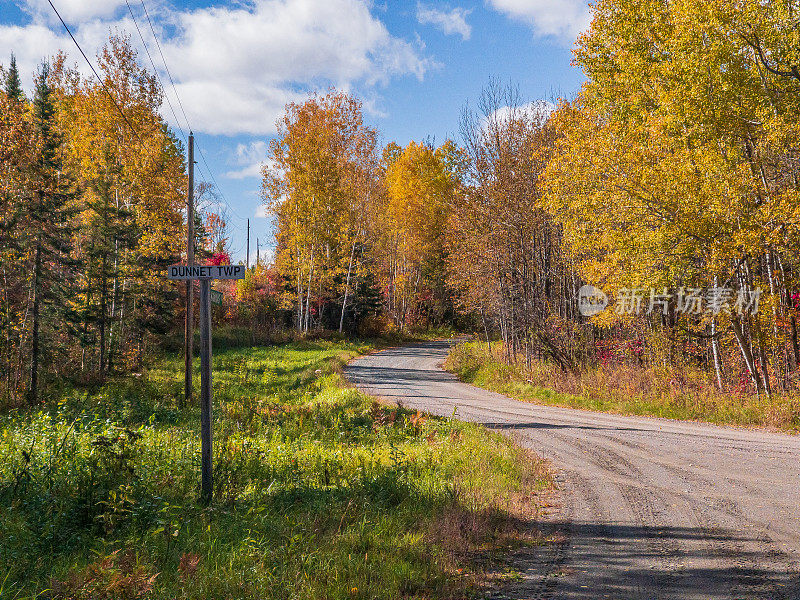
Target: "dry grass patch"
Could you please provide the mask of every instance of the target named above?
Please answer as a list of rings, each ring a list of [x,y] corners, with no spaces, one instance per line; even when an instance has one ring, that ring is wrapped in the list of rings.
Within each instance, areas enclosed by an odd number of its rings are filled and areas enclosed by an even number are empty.
[[[695,420],[732,425],[765,427],[788,431],[800,431],[800,398],[796,393],[780,395],[776,393],[769,399],[749,394],[739,389],[720,391],[716,389],[710,375],[697,368],[669,369],[643,365],[620,364],[598,365],[577,374],[565,373],[556,366],[545,361],[535,361],[529,370],[522,364],[508,365],[489,352],[483,343],[471,342],[454,347],[444,366],[465,381],[515,398],[544,404],[625,414],[654,416],[684,420]]]

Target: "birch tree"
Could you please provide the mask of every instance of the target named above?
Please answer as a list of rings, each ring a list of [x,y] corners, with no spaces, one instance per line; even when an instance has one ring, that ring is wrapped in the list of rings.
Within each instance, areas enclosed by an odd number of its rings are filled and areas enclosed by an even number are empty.
[[[301,104],[288,104],[285,116],[278,123],[278,137],[270,143],[270,156],[263,173],[262,198],[277,222],[276,265],[286,280],[293,282],[287,288],[287,300],[295,307],[295,328],[306,333],[312,325],[322,325],[321,314],[326,305],[341,298],[337,321],[341,329],[352,290],[350,285],[357,255],[356,251],[366,232],[365,218],[375,194],[376,132],[363,123],[360,102],[346,94],[332,91],[324,96],[316,96]]]

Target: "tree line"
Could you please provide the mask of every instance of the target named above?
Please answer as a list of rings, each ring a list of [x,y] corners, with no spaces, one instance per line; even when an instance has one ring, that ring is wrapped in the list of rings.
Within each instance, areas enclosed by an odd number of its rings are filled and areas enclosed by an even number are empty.
[[[112,36],[97,57],[102,82],[85,78],[67,65],[64,54],[42,63],[36,75],[32,99],[26,98],[14,58],[3,72],[4,93],[0,94],[0,285],[0,396],[7,405],[37,402],[41,389],[65,379],[90,381],[140,364],[150,343],[174,326],[176,290],[164,281],[162,269],[180,258],[186,186],[183,148],[158,113],[164,95],[155,77],[140,67],[126,37]]]
[[[798,6],[793,2],[626,2],[603,0],[597,3],[591,28],[579,38],[574,58],[589,79],[576,97],[556,104],[524,102],[515,88],[491,81],[475,107],[463,110],[460,140],[376,147],[377,132],[364,124],[357,100],[334,90],[288,107],[264,171],[263,197],[277,221],[277,271],[283,282],[282,303],[294,311],[294,326],[302,331],[354,321],[363,299],[379,297],[384,327],[400,328],[460,321],[481,330],[488,340],[499,333],[507,361],[547,359],[570,373],[607,361],[705,369],[720,390],[740,389],[766,395],[795,386],[800,356],[797,328],[798,292],[798,96],[800,76],[797,36]],[[604,289],[611,302],[599,315],[581,315],[577,298],[585,283]]]
[[[303,103],[288,105],[285,117],[278,124],[278,135],[270,144],[270,157],[264,168],[262,196],[276,223],[276,273],[282,283],[281,305],[293,312],[293,327],[300,332],[323,328],[353,331],[362,325],[383,331],[449,323],[455,318],[454,303],[445,272],[447,216],[459,186],[461,151],[451,140],[437,148],[431,143],[412,143],[403,148],[394,143],[379,149],[377,131],[364,123],[360,102],[348,94],[332,90],[326,95],[316,95]]]
[[[366,123],[357,97],[332,89],[287,106],[265,158],[261,196],[275,223],[275,264],[257,264],[242,282],[226,286],[226,305],[214,318],[252,331],[291,331],[300,336],[323,330],[367,334],[445,325],[476,330],[490,343],[499,337],[503,359],[512,362],[550,361],[569,374],[609,362],[701,371],[720,389],[767,395],[796,387],[800,362],[798,260],[798,96],[800,75],[795,2],[679,2],[599,0],[590,29],[579,37],[574,57],[588,79],[575,98],[528,103],[514,87],[491,81],[476,104],[462,110],[459,139],[380,144],[378,131]],[[183,314],[179,289],[164,281],[163,267],[182,258],[186,180],[182,144],[158,114],[163,96],[157,77],[141,67],[125,37],[113,36],[98,56],[103,83],[81,77],[60,55],[40,67],[32,99],[24,96],[14,62],[3,74],[5,90],[0,96],[0,195],[2,291],[0,298],[0,383],[6,403],[35,402],[43,383],[76,376],[91,379],[140,364],[148,349],[168,332],[178,332]],[[221,215],[205,215],[198,223],[199,245],[217,265],[228,261],[226,223]],[[587,283],[605,291],[610,305],[597,315],[582,314],[578,298]]]

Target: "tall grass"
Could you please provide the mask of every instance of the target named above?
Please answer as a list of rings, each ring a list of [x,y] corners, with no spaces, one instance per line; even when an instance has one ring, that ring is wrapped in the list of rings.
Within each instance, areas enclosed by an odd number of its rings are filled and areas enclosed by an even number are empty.
[[[523,363],[508,365],[499,358],[497,344],[491,353],[484,343],[470,342],[456,346],[451,352],[444,366],[465,381],[519,399],[545,404],[625,414],[646,415],[686,420],[698,420],[721,424],[768,427],[789,431],[800,431],[800,396],[774,394],[771,399],[733,391],[719,392],[708,374],[689,368],[678,370],[623,364],[602,365],[588,369],[577,375],[565,373],[553,364],[543,361],[535,361],[529,370]]]
[[[273,347],[229,349],[215,354],[214,504],[206,509],[199,505],[199,412],[196,406],[178,409],[182,388],[181,359],[169,356],[139,375],[92,389],[66,389],[59,399],[38,410],[0,415],[0,598],[277,598],[463,598],[487,584],[494,554],[511,544],[532,539],[514,523],[535,517],[538,505],[531,491],[548,487],[550,479],[541,464],[505,440],[474,426],[380,405],[343,383],[339,367],[370,345],[321,339]]]

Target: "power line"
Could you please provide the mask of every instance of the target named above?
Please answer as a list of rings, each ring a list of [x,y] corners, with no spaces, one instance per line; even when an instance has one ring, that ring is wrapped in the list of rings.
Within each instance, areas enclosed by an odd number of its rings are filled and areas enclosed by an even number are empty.
[[[47,0],[49,4],[73,42],[121,116],[142,146],[145,145],[137,130],[130,121],[100,76],[57,9],[51,0]],[[144,0],[140,0],[143,9],[166,70],[176,98],[184,118],[188,132],[192,129],[165,58],[151,19],[145,5]],[[197,147],[203,161],[214,185],[228,209],[239,219],[243,219],[231,205],[228,201],[217,182],[201,148]],[[149,49],[137,22],[131,6],[129,0],[125,0],[137,31],[156,75],[163,87],[160,77]],[[169,107],[176,122],[180,128],[179,120],[169,97],[165,95]]]
[[[189,125],[189,121],[177,91],[177,89],[165,58],[157,35],[145,5],[144,0],[140,0],[141,4],[157,45],[163,63],[177,100],[187,126],[187,130],[191,130],[191,126]]]
[[[213,184],[213,188],[216,192],[217,200],[216,205],[222,209],[223,203],[232,213],[236,213],[230,205],[214,179],[214,177],[207,164],[205,171],[198,162],[195,166],[207,183]],[[200,149],[195,139],[195,147],[200,153]],[[238,214],[234,214],[238,218],[242,219]]]
[[[140,0],[145,15],[162,59],[167,74],[177,101],[182,113],[188,129],[192,129],[181,100],[178,91],[162,49],[152,21],[146,8],[144,0]],[[237,218],[243,219],[232,206],[225,196],[215,178],[212,170],[201,147],[197,144],[197,148],[208,173],[215,187],[222,198],[224,203]],[[127,0],[125,1],[133,17],[133,13]],[[179,121],[173,110],[176,123]],[[153,67],[157,75],[157,70],[153,63]],[[146,43],[144,48],[147,50]],[[152,57],[150,57],[152,65]],[[135,16],[134,23],[136,24]],[[148,50],[148,57],[150,55]],[[168,104],[169,100],[167,96]]]
[[[222,191],[215,178],[211,169],[206,160],[205,155],[200,147],[198,145],[198,149],[202,160],[211,177],[213,183],[216,188],[221,196],[224,202],[237,218],[244,220],[238,213],[230,204]]]
[[[139,141],[143,147],[144,143],[138,132],[131,123],[114,97],[97,72],[85,53],[56,8],[51,0],[48,0],[48,2],[83,57],[118,111],[131,130]]]
[[[182,102],[161,46],[159,39],[152,21],[146,7],[144,0],[140,0],[145,15],[157,46],[176,99],[181,111],[188,130],[192,131],[192,128]],[[234,216],[242,220],[244,220],[232,206],[221,189],[217,181],[201,147],[195,142],[198,150],[207,172],[211,180],[224,203]],[[140,30],[139,34],[158,78],[158,72]],[[129,0],[125,0],[138,31],[139,28],[130,5]],[[169,100],[168,96],[165,96],[177,124],[179,120]]]
[[[127,6],[146,53],[153,68],[155,74],[163,90],[164,87],[155,64],[137,21],[130,4],[129,0],[125,0]],[[168,96],[165,93],[164,98],[165,98],[176,123],[179,123],[177,115]]]

